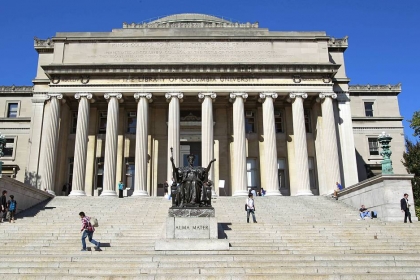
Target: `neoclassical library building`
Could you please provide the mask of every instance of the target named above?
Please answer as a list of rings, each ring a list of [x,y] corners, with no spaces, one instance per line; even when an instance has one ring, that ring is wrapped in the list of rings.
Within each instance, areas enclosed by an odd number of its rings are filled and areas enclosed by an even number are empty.
[[[176,14],[148,22],[126,24],[109,32],[60,32],[48,39],[34,38],[34,47],[38,56],[37,70],[31,86],[0,85],[0,131],[6,138],[3,160],[3,175],[58,195],[68,195],[61,187],[71,183],[70,195],[115,196],[118,182],[124,182],[129,196],[162,196],[164,191],[163,183],[172,179],[171,155],[177,167],[186,165],[188,154],[195,154],[195,165],[206,166],[212,159],[216,159],[209,174],[216,194],[231,196],[247,195],[249,188],[264,188],[266,195],[278,196],[321,195],[331,194],[337,182],[348,187],[381,172],[381,156],[377,138],[383,131],[392,136],[392,159],[395,173],[407,173],[401,162],[404,146],[404,132],[398,102],[401,85],[350,85],[345,66],[345,52],[348,47],[348,38],[334,38],[323,32],[270,31],[256,23],[239,23],[204,14]]]

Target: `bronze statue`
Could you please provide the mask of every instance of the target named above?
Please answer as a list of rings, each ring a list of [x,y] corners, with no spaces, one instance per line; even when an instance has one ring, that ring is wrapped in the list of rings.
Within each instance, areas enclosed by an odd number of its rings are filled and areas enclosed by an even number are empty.
[[[212,164],[217,159],[213,159],[209,164],[207,168],[196,166],[193,165],[195,157],[192,153],[188,157],[188,166],[177,168],[174,163],[173,157],[170,158],[172,164],[174,181],[171,188],[172,200],[172,207],[211,207],[211,191],[212,181],[208,179],[209,171]]]

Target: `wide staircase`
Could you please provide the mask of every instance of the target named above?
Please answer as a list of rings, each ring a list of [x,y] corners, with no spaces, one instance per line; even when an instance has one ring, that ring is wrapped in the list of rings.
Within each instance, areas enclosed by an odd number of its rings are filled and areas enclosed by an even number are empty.
[[[146,198],[56,197],[46,205],[26,211],[15,223],[0,224],[0,279],[223,279],[420,279],[420,235],[418,221],[411,224],[383,222],[379,219],[360,220],[357,209],[326,197],[259,197],[255,199],[257,223],[246,223],[245,198],[221,197],[213,200],[217,218],[222,229],[219,238],[228,238],[231,245],[230,251],[154,251],[154,242],[163,237],[165,221],[171,202],[162,198]],[[102,243],[101,251],[95,251],[93,244],[88,243],[89,251],[81,252],[80,231],[81,224],[78,214],[80,210],[99,219],[99,225],[93,237]]]

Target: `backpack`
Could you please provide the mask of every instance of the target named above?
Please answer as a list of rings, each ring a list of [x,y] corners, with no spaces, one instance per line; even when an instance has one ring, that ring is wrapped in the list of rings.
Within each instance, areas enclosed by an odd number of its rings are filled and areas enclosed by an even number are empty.
[[[9,211],[14,211],[16,208],[16,202],[13,200],[12,200],[9,205]]]
[[[94,217],[92,217],[91,216],[90,221],[91,226],[96,227],[100,226],[98,224],[98,219]]]

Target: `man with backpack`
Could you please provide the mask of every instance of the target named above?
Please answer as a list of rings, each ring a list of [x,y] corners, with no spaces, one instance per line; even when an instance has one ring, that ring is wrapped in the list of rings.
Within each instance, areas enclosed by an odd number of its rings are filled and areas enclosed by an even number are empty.
[[[95,245],[95,250],[99,250],[100,248],[100,242],[94,240],[93,238],[93,234],[95,230],[94,225],[93,226],[91,222],[91,218],[86,216],[84,212],[80,212],[79,215],[81,219],[82,223],[82,224],[81,232],[83,232],[81,237],[82,243],[82,250],[80,251],[87,251],[86,247],[86,243],[85,240],[87,236],[89,241],[90,242]]]
[[[14,199],[14,196],[12,195],[10,195],[10,199],[7,203],[8,210],[9,222],[10,224],[12,220],[15,223],[14,218],[16,211],[17,207],[17,203]]]

